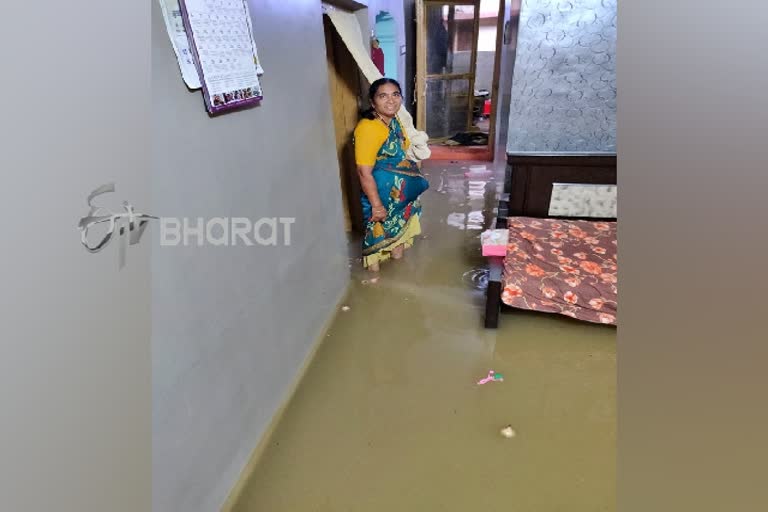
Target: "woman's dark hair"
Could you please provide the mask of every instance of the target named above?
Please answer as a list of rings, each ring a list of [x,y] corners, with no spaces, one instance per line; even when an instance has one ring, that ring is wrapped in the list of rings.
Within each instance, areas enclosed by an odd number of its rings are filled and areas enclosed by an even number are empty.
[[[377,80],[372,83],[369,89],[369,100],[372,102],[378,90],[382,85],[389,84],[395,85],[397,88],[399,93],[402,95],[402,89],[400,85],[396,80],[389,78],[384,77]],[[373,107],[364,110],[360,112],[361,117],[371,120],[375,119],[376,117]]]

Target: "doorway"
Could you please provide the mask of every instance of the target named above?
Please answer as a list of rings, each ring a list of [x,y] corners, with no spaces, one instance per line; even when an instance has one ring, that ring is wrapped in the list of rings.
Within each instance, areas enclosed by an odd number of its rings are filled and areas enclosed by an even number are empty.
[[[499,67],[503,30],[504,0],[416,0],[417,26],[417,127],[429,133],[433,159],[452,159],[493,160],[498,104]]]
[[[381,11],[376,15],[374,31],[375,38],[383,52],[384,60],[384,70],[382,74],[386,77],[398,80],[397,65],[398,52],[397,47],[397,29],[395,20],[391,14],[387,11]]]

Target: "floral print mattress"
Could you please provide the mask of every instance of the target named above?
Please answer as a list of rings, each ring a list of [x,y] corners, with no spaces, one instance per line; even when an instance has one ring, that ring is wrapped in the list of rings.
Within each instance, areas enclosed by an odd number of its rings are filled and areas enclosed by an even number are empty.
[[[509,217],[509,237],[504,266],[502,301],[512,307],[560,314],[588,322],[616,325],[617,303],[617,222],[574,221],[520,217]]]

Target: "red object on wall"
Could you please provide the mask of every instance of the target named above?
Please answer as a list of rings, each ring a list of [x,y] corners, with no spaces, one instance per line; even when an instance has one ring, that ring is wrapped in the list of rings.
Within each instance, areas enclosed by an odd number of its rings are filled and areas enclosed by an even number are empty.
[[[385,74],[384,69],[384,51],[380,48],[375,48],[371,47],[371,57],[375,65],[383,76]]]
[[[483,116],[490,116],[491,112],[491,100],[484,100]]]

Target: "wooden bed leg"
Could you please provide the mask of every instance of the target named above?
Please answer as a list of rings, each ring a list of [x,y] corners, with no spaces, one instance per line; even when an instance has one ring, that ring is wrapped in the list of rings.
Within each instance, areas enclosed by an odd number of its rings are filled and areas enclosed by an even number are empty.
[[[501,304],[503,261],[504,257],[489,257],[489,275],[487,292],[486,297],[485,328],[496,328],[498,327]]]
[[[507,224],[507,220],[509,209],[509,205],[507,201],[501,200],[498,205],[497,212],[496,225],[496,229],[505,229],[509,226]]]
[[[498,327],[500,307],[501,297],[501,282],[495,281],[489,281],[487,291],[487,295],[485,315],[485,328],[492,328],[494,329]]]
[[[493,256],[488,258],[489,270],[488,285],[486,295],[486,303],[484,324],[485,328],[490,328],[494,329],[498,327],[501,304],[502,282],[502,277],[504,265],[504,257]],[[495,229],[507,229],[508,203],[508,194],[505,193],[498,205]]]

